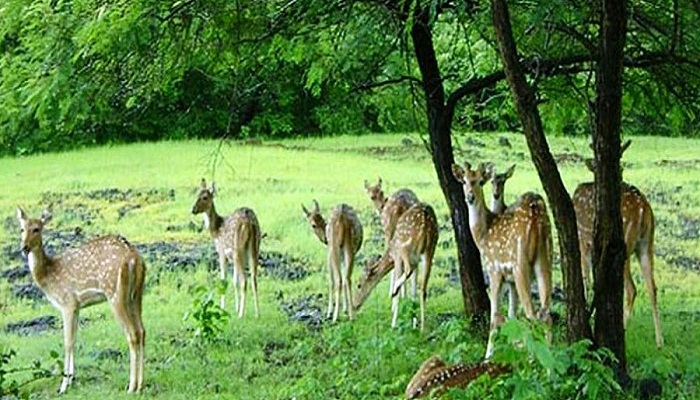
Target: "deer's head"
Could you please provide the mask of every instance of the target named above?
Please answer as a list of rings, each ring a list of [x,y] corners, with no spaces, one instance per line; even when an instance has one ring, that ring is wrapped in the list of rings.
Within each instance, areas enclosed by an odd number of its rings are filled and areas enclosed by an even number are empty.
[[[32,251],[42,247],[42,233],[44,225],[50,221],[52,217],[51,213],[47,210],[43,210],[41,217],[38,219],[29,218],[24,211],[24,210],[19,207],[17,209],[17,218],[18,218],[21,230],[21,235],[20,250],[25,257]]]
[[[324,244],[328,244],[326,233],[326,222],[321,214],[319,206],[317,201],[313,199],[314,207],[310,212],[302,203],[302,209],[312,229],[315,234]]]
[[[392,258],[386,253],[377,261],[367,260],[367,263],[361,276],[358,281],[357,288],[353,302],[353,306],[356,310],[360,308],[368,296],[390,269],[394,266]]]
[[[491,180],[492,188],[492,195],[494,199],[501,199],[504,194],[504,189],[506,181],[512,177],[516,166],[515,164],[511,165],[504,173],[496,173],[494,165],[492,163],[488,163],[485,168],[487,179]]]
[[[366,179],[364,182],[364,186],[367,193],[374,205],[376,209],[381,209],[386,201],[386,198],[383,191],[381,187],[382,183],[382,179],[379,177],[376,185],[371,185]]]
[[[483,186],[487,180],[487,175],[484,164],[480,164],[478,168],[474,170],[471,169],[471,165],[466,161],[463,168],[456,164],[452,164],[452,169],[455,179],[462,184],[466,202],[469,206],[476,204],[477,200],[483,201]]]
[[[213,182],[211,188],[208,187],[204,178],[201,181],[199,192],[197,199],[192,209],[192,214],[197,214],[209,211],[213,206],[213,200],[216,190]]]

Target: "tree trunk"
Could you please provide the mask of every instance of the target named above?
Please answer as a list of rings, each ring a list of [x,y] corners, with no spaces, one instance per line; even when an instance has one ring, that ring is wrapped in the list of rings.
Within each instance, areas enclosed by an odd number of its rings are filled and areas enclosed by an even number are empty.
[[[592,337],[586,308],[581,271],[579,246],[575,215],[571,199],[564,185],[544,134],[542,123],[533,91],[527,83],[519,62],[516,45],[513,37],[508,8],[505,0],[493,0],[492,7],[494,28],[504,66],[505,75],[515,100],[516,109],[526,137],[531,156],[551,206],[559,239],[562,268],[567,299],[567,337],[570,342]]]
[[[593,250],[594,288],[595,326],[594,337],[596,345],[609,348],[618,359],[618,372],[624,374],[626,370],[625,337],[623,322],[623,269],[627,254],[622,232],[621,201],[621,191],[620,148],[623,50],[626,32],[626,5],[624,0],[602,0],[598,61],[596,69],[596,105],[595,128],[593,139],[596,160],[595,179],[596,196],[595,200],[596,206]]]
[[[464,306],[467,312],[477,321],[484,322],[489,314],[489,302],[483,275],[479,252],[469,230],[468,212],[461,185],[453,178],[452,165],[454,161],[451,137],[451,112],[445,106],[445,94],[429,25],[427,19],[427,13],[418,10],[411,31],[416,57],[422,76],[422,84],[426,99],[431,154],[441,188],[450,210],[458,254],[460,276]]]

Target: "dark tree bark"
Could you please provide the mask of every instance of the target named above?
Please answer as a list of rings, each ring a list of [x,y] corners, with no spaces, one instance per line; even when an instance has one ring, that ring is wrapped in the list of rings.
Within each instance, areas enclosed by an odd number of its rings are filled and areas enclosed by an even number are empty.
[[[479,253],[469,230],[468,212],[461,185],[454,179],[451,168],[454,161],[451,134],[451,126],[454,113],[454,106],[446,107],[444,86],[436,56],[427,11],[418,9],[411,31],[415,54],[422,76],[422,86],[425,93],[431,154],[441,188],[450,209],[458,253],[460,278],[465,311],[478,321],[483,322],[489,314],[489,302],[486,290]]]
[[[533,90],[527,83],[519,61],[516,44],[513,36],[507,4],[505,0],[492,0],[493,22],[501,56],[504,66],[505,75],[515,101],[516,109],[525,134],[532,159],[544,188],[554,216],[555,224],[558,233],[565,289],[567,294],[567,336],[570,342],[592,337],[587,313],[582,280],[578,239],[575,215],[571,199],[564,185],[544,134],[541,119]]]
[[[621,152],[620,139],[621,127],[623,50],[626,33],[626,4],[624,0],[602,0],[598,61],[596,69],[596,81],[595,128],[593,139],[596,163],[595,176],[596,197],[593,252],[594,286],[595,327],[594,336],[596,345],[609,348],[618,359],[618,372],[625,374],[626,368],[625,335],[623,324],[623,270],[626,257],[626,249],[623,237],[621,210],[621,177],[620,162]]]

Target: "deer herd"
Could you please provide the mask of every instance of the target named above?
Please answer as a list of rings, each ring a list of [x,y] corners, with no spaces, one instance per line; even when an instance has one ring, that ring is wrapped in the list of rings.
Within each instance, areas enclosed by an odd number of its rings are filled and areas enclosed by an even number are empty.
[[[551,225],[545,201],[540,195],[530,192],[523,194],[511,206],[504,203],[505,182],[514,175],[515,164],[499,175],[490,162],[474,167],[466,162],[461,166],[454,163],[452,170],[455,179],[462,184],[469,215],[469,228],[477,246],[487,275],[490,300],[490,329],[485,358],[490,359],[494,352],[494,335],[505,319],[500,308],[501,289],[504,284],[508,290],[508,318],[516,318],[518,301],[526,317],[544,322],[551,342],[551,304],[553,251]],[[378,260],[366,266],[359,279],[354,297],[352,280],[354,263],[363,241],[363,227],[356,211],[345,203],[333,207],[326,221],[316,199],[311,210],[302,205],[303,213],[313,232],[327,248],[328,280],[328,301],[327,316],[335,322],[338,318],[342,298],[342,310],[351,319],[384,276],[390,273],[389,294],[392,300],[391,327],[397,327],[400,299],[407,296],[406,281],[411,280],[411,297],[420,301],[420,331],[425,329],[425,304],[429,279],[439,231],[435,211],[429,204],[420,201],[414,192],[408,189],[400,189],[387,198],[383,193],[381,177],[376,184],[364,183],[364,187],[379,217],[384,238],[385,251]],[[64,393],[74,377],[74,342],[80,308],[104,301],[108,302],[127,339],[130,359],[129,392],[139,392],[143,386],[145,332],[142,321],[142,299],[146,267],[137,250],[122,236],[104,236],[56,256],[46,254],[42,241],[43,228],[52,218],[46,211],[37,219],[28,217],[18,206],[17,215],[21,229],[21,251],[26,257],[33,279],[49,300],[61,312],[64,335],[64,372],[59,392]],[[256,318],[259,314],[257,273],[262,231],[254,210],[243,206],[227,216],[218,215],[214,205],[215,185],[209,187],[203,178],[192,214],[203,214],[204,224],[214,242],[220,268],[220,279],[226,280],[227,262],[232,263],[235,308],[239,317],[245,315],[247,284],[250,279]],[[651,207],[639,189],[623,182],[622,210],[624,235],[628,256],[624,269],[625,304],[624,321],[626,326],[631,314],[636,292],[630,269],[629,254],[635,253],[639,261],[651,301],[657,347],[663,344],[653,271],[654,219]],[[436,385],[463,382],[478,371],[500,374],[490,365],[469,367],[462,365],[448,367],[436,355],[426,361],[409,385],[408,398],[418,397]],[[573,197],[581,252],[582,274],[586,288],[590,289],[590,277],[595,186],[589,182],[578,185]],[[535,309],[530,288],[535,280],[540,305]],[[492,189],[488,208],[483,188],[490,180]],[[219,305],[225,308],[225,298],[222,294]],[[423,269],[417,272],[419,259]]]

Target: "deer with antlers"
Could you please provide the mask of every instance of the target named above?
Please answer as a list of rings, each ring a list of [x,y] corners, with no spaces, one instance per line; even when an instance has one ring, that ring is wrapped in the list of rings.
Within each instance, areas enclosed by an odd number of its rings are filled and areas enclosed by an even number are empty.
[[[418,202],[412,206],[398,218],[395,231],[383,256],[373,265],[366,268],[359,282],[358,289],[353,305],[357,309],[362,305],[369,294],[382,278],[393,269],[398,278],[392,284],[390,289],[392,298],[392,327],[396,327],[397,323],[399,306],[399,292],[403,284],[415,271],[417,265],[411,263],[411,259],[415,256],[422,258],[423,267],[420,280],[420,291],[419,295],[421,314],[420,328],[423,332],[425,325],[425,304],[429,276],[431,271],[433,258],[438,238],[438,227],[436,215],[432,207],[426,203]]]
[[[407,188],[400,189],[387,198],[382,189],[382,180],[380,176],[376,184],[372,186],[366,179],[363,185],[379,216],[385,240],[385,245],[388,247],[395,231],[397,222],[400,216],[407,211],[410,207],[418,202],[418,199],[414,192]],[[411,284],[412,294],[415,299],[417,286],[416,275],[412,275]],[[394,273],[390,277],[390,292],[396,279],[398,279],[398,275]],[[402,286],[401,296],[405,296],[405,286]],[[402,272],[398,271],[399,275]]]
[[[338,317],[342,291],[343,308],[348,314],[349,319],[352,320],[354,316],[352,304],[352,285],[351,280],[355,258],[362,245],[363,235],[362,225],[356,213],[352,207],[346,204],[340,204],[333,209],[327,223],[322,216],[317,200],[313,200],[314,206],[310,212],[303,204],[302,209],[313,231],[322,243],[328,246],[328,266],[329,270],[328,293],[329,299],[328,303],[327,316],[335,322]],[[341,255],[343,260],[341,268]]]
[[[491,310],[491,330],[486,352],[487,359],[493,355],[493,337],[497,328],[502,324],[503,318],[499,310],[500,289],[504,280],[511,279],[515,282],[516,292],[528,319],[537,318],[551,326],[551,318],[549,311],[551,300],[551,278],[552,250],[551,227],[544,200],[541,196],[533,193],[524,195],[501,215],[496,215],[486,208],[483,192],[483,186],[488,178],[483,164],[473,171],[467,162],[463,168],[453,163],[453,176],[462,184],[469,212],[470,230],[482,257],[489,279]],[[530,290],[530,283],[535,273],[541,302],[539,311],[535,315]],[[551,339],[551,327],[548,334]]]
[[[636,296],[636,288],[631,274],[630,263],[631,253],[635,254],[640,264],[643,278],[646,284],[651,304],[655,330],[656,345],[660,349],[663,345],[663,338],[657,300],[657,289],[653,274],[654,260],[654,239],[655,223],[653,211],[644,194],[635,186],[622,182],[622,188],[621,209],[624,239],[627,251],[627,258],[625,262],[623,274],[626,303],[624,309],[624,326],[626,327],[630,318]],[[577,219],[577,224],[581,256],[581,262],[584,286],[587,292],[590,287],[590,271],[592,264],[593,231],[595,207],[595,182],[587,182],[579,185],[575,191],[572,199]],[[587,158],[586,165],[590,171],[595,171],[595,161]],[[629,147],[632,141],[628,140],[621,146],[621,154]]]
[[[143,386],[145,332],[142,322],[142,298],[146,268],[142,258],[134,247],[122,236],[106,236],[95,239],[78,248],[72,249],[53,257],[46,254],[43,246],[42,235],[44,227],[51,219],[51,214],[45,211],[39,219],[29,218],[22,209],[18,207],[17,216],[21,229],[21,244],[20,249],[27,258],[33,280],[55,307],[61,312],[64,332],[64,371],[59,393],[64,393],[73,380],[74,374],[74,341],[78,323],[78,315],[80,309],[106,300],[110,305],[126,336],[129,347],[130,363],[129,392],[139,392]]]
[[[246,265],[250,270],[251,285],[253,296],[256,317],[260,316],[259,311],[257,287],[257,270],[261,239],[261,231],[256,214],[252,209],[245,207],[238,208],[233,214],[225,217],[220,216],[215,209],[214,200],[216,190],[214,182],[209,189],[204,178],[202,179],[198,196],[192,210],[192,214],[203,214],[204,222],[214,242],[220,266],[220,277],[222,281],[226,281],[226,264],[228,259],[233,265],[234,297],[239,318],[243,317],[245,313],[247,282],[245,273]],[[225,307],[225,295],[221,294],[220,302],[221,309]]]

